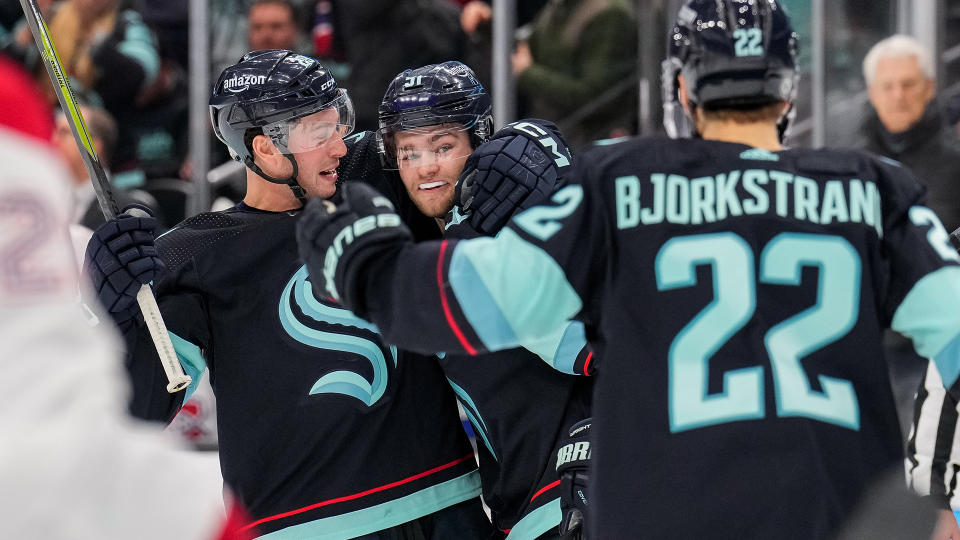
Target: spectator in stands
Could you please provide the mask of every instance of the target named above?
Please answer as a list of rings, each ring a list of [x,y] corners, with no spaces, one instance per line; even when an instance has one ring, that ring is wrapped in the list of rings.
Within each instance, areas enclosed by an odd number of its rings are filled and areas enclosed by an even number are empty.
[[[0,53],[22,65],[33,65],[38,58],[38,50],[35,45],[34,39],[23,15],[22,8],[17,1],[0,2],[0,20]],[[45,20],[49,20],[54,2],[50,0],[37,0],[36,5]]]
[[[146,23],[157,37],[161,57],[177,64],[182,69],[186,71],[189,67],[189,5],[188,0],[174,0],[152,1],[141,0],[138,9]]]
[[[350,74],[343,86],[348,89],[355,106],[357,131],[378,129],[377,113],[382,97],[382,92],[397,73],[411,66],[441,63],[451,58],[463,58],[466,40],[460,25],[460,8],[448,0],[334,0],[333,6],[338,26],[334,31],[342,34],[346,59],[350,67]]]
[[[548,3],[533,21],[529,38],[518,43],[513,56],[513,66],[519,93],[529,100],[530,110],[523,115],[554,120],[573,148],[581,148],[590,141],[626,135],[634,132],[636,115],[635,81],[637,31],[633,9],[627,0],[555,0]]]
[[[866,149],[899,161],[911,168],[928,189],[928,205],[938,216],[950,232],[960,226],[960,142],[952,131],[944,128],[945,120],[934,98],[936,89],[933,54],[916,40],[906,35],[894,35],[875,44],[863,59],[863,72],[872,108],[862,127]]]
[[[484,0],[452,0],[462,6],[460,21],[461,27],[470,41],[464,55],[465,63],[472,66],[478,79],[487,87],[492,86],[491,66],[492,62],[492,25],[493,11],[489,2]],[[527,27],[547,2],[547,0],[528,0],[523,2],[516,2],[516,16],[515,23],[518,28],[517,32],[522,34],[527,31]]]
[[[155,36],[137,11],[128,7],[124,0],[65,0],[59,4],[50,20],[50,29],[65,69],[71,78],[74,88],[87,102],[100,104],[115,118],[118,128],[117,143],[113,152],[112,161],[115,183],[128,186],[141,186],[146,178],[176,174],[186,149],[186,83],[181,71],[171,62],[163,63]],[[47,89],[52,104],[56,101],[43,66],[36,65],[38,79]]]
[[[490,3],[485,0],[453,0],[462,5],[461,18],[461,27],[468,35],[481,30],[483,26],[492,21],[493,13]],[[516,3],[516,25],[521,26],[530,23],[548,0],[531,0]]]
[[[94,229],[105,221],[80,151],[64,112],[57,112],[53,137],[53,144],[65,158],[72,182],[72,223],[78,224],[88,229]],[[118,134],[118,127],[111,115],[104,109],[96,106],[82,105],[80,109],[89,135],[102,165],[109,176],[111,161]],[[150,195],[140,190],[130,190],[114,186],[112,190],[115,198],[121,208],[133,203],[144,204],[156,212],[156,203]],[[82,230],[75,228],[74,237],[78,240],[83,239],[80,249],[81,255],[90,237],[83,238]]]
[[[285,49],[308,53],[309,48],[302,35],[300,21],[296,20],[298,16],[297,7],[289,0],[255,0],[250,7],[248,14],[248,41],[250,50]]]
[[[216,0],[210,2],[211,66],[211,81],[215,81],[224,68],[234,64],[245,54],[251,50],[248,19],[252,8],[261,2],[257,0]],[[287,3],[294,7],[294,18],[297,28],[307,29],[309,20],[307,14],[315,9],[317,0],[291,0]]]

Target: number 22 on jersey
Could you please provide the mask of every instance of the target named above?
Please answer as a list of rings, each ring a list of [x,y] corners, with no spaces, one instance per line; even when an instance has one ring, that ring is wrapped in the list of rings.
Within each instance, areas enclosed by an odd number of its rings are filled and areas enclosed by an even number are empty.
[[[817,234],[780,233],[767,244],[760,255],[759,277],[755,276],[754,252],[738,234],[727,232],[673,238],[665,243],[657,254],[655,265],[658,290],[663,291],[696,286],[696,266],[709,265],[712,269],[714,298],[673,339],[669,352],[669,415],[671,432],[679,432],[706,426],[765,417],[764,366],[756,366],[724,372],[722,393],[708,394],[709,358],[747,323],[756,311],[756,283],[791,286],[800,286],[803,267],[819,267],[816,304],[771,327],[764,336],[764,345],[769,357],[778,417],[805,417],[857,430],[859,426],[859,409],[855,390],[849,381],[823,375],[818,377],[822,391],[813,390],[800,362],[804,357],[840,339],[852,329],[858,318],[861,271],[861,261],[856,251],[843,237]]]

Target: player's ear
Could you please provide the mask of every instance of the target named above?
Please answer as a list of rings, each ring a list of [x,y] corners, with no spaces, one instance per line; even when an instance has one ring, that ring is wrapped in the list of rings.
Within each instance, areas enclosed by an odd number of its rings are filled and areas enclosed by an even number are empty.
[[[250,143],[252,152],[256,162],[268,166],[272,166],[279,163],[284,159],[280,151],[266,135],[256,135]]]

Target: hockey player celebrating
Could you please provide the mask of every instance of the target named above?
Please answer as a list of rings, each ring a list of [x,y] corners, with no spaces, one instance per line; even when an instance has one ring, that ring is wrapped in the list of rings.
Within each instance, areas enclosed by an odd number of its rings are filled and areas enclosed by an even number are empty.
[[[514,213],[547,199],[571,159],[565,144],[553,124],[535,119],[516,123],[492,134],[491,99],[468,66],[454,60],[400,72],[389,85],[379,109],[378,145],[388,176],[400,182],[417,209],[446,228],[444,236],[458,238],[496,234]],[[562,518],[560,489],[553,450],[557,440],[567,427],[589,415],[590,380],[558,372],[524,349],[508,349],[475,360],[460,354],[441,355],[440,363],[476,433],[484,498],[495,526],[517,540],[555,537]],[[539,352],[551,363],[566,372],[582,372],[583,364],[590,361],[581,323],[560,329],[557,337]],[[472,193],[469,186],[479,187],[486,184],[499,184],[498,199],[488,192]],[[457,180],[464,169],[473,175],[457,187]],[[457,195],[471,203],[465,205],[457,201]],[[502,150],[502,162],[492,164]]]
[[[191,217],[155,241],[149,234],[151,219],[121,217],[100,227],[88,247],[88,263],[99,297],[125,332],[131,354],[129,366],[135,386],[134,412],[149,418],[169,419],[184,397],[164,393],[156,358],[131,294],[153,276],[159,305],[182,363],[195,379],[206,365],[217,400],[220,455],[223,478],[250,511],[253,525],[270,538],[451,538],[487,538],[492,529],[481,508],[475,460],[457,417],[454,399],[436,363],[413,357],[381,342],[375,327],[336,305],[313,297],[304,264],[297,257],[294,229],[304,199],[329,197],[335,193],[339,160],[346,151],[343,139],[353,128],[353,109],[348,95],[316,60],[284,50],[251,52],[222,73],[212,92],[210,111],[215,133],[248,168],[246,198],[233,209]]]
[[[880,332],[886,325],[910,337],[919,353],[932,359],[951,395],[959,395],[960,261],[935,214],[923,205],[923,189],[910,172],[896,163],[857,151],[784,149],[779,140],[796,87],[796,36],[780,4],[774,0],[690,0],[682,7],[670,36],[665,85],[668,110],[680,106],[689,132],[674,128],[673,135],[697,134],[699,138],[620,142],[580,155],[564,186],[547,203],[521,213],[495,238],[411,244],[403,227],[388,219],[392,211],[363,186],[349,186],[337,207],[309,203],[298,229],[299,242],[327,255],[323,266],[308,264],[317,292],[338,299],[359,316],[375,321],[387,341],[422,350],[486,351],[526,343],[573,315],[583,320],[602,364],[595,386],[589,534],[595,538],[826,538],[835,536],[880,473],[902,465],[903,447],[881,347]],[[370,222],[361,235],[344,234]],[[416,310],[400,298],[417,297]]]

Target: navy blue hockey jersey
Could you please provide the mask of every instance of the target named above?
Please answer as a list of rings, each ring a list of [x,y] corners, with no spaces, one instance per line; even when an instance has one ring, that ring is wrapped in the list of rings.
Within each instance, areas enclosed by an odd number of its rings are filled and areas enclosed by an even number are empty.
[[[923,188],[899,164],[860,152],[794,149],[773,153],[738,144],[695,140],[631,140],[582,154],[567,186],[557,192],[550,203],[521,212],[497,238],[409,245],[363,275],[367,304],[350,307],[376,321],[387,340],[409,348],[487,351],[537,340],[566,317],[579,315],[603,364],[595,383],[590,531],[593,538],[826,538],[848,518],[871,482],[903,460],[902,442],[880,343],[881,330],[888,326],[912,338],[919,354],[932,358],[945,384],[956,392],[960,353],[960,264],[937,217],[924,205]],[[417,299],[413,306],[390,297],[390,291]],[[450,332],[422,333],[419,328],[445,326]]]
[[[559,478],[555,469],[555,450],[558,441],[570,425],[589,416],[592,379],[558,372],[526,349],[510,349],[486,354],[478,359],[463,355],[444,355],[441,366],[475,431],[484,499],[489,508],[495,527],[512,533],[507,538],[532,539],[558,527],[561,516],[559,501]],[[576,356],[584,344],[581,340],[574,350],[560,351],[564,355]]]
[[[560,523],[559,482],[555,467],[554,451],[558,437],[572,424],[589,416],[591,380],[571,375],[583,372],[583,366],[591,361],[592,350],[586,347],[582,323],[562,326],[536,350],[540,356],[521,348],[495,352],[478,359],[456,354],[441,355],[440,364],[476,434],[483,497],[495,526],[510,533],[508,539],[531,540],[548,531],[555,531]],[[340,171],[346,180],[378,178],[374,184],[397,204],[397,211],[417,241],[438,238],[440,232],[435,221],[416,210],[397,173],[384,171],[377,153],[373,133],[366,132],[349,137],[348,155],[341,161]],[[477,234],[467,224],[449,226],[444,234],[448,237],[471,237]]]
[[[217,403],[221,467],[226,483],[249,511],[259,532],[285,538],[348,538],[388,528],[478,496],[480,485],[474,455],[460,425],[453,396],[436,361],[383,344],[373,325],[332,304],[314,298],[305,268],[298,258],[294,236],[297,214],[262,212],[243,207],[193,217],[157,240],[158,249],[169,270],[154,290],[182,363],[196,382],[205,365],[209,369]],[[136,405],[141,416],[164,418],[176,409],[180,396],[166,394],[148,334],[139,333],[131,367],[138,387]]]

